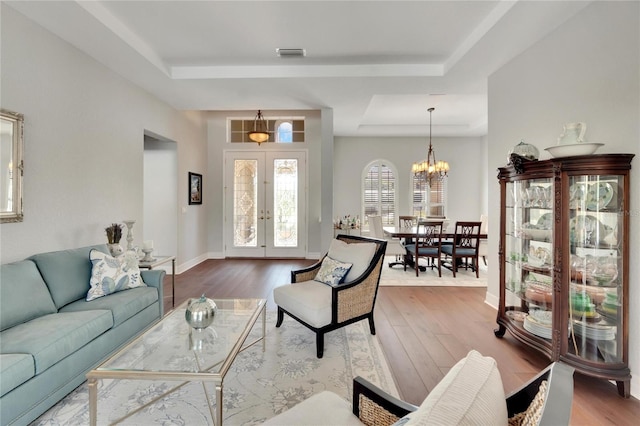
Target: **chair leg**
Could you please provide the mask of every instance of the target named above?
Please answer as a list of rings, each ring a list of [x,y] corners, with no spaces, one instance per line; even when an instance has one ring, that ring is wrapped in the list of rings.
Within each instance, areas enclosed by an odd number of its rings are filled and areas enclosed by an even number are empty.
[[[486,267],[487,265],[487,263],[486,256],[483,256],[483,260]]]
[[[474,257],[473,261],[474,263],[476,275],[476,278],[479,278],[479,261],[478,257]]]
[[[441,261],[442,260],[438,259],[438,269],[439,277],[443,276],[441,274]],[[434,260],[435,262],[435,259]]]
[[[323,356],[324,342],[324,335],[321,331],[316,331],[316,342],[317,354],[317,358],[322,358]]]
[[[452,257],[452,269],[454,279],[456,277],[457,267],[458,258]]]
[[[374,335],[376,334],[374,320],[373,312],[369,315],[368,320],[371,334]]]
[[[278,306],[277,313],[277,318],[276,327],[280,327],[283,321],[284,314],[283,310],[279,307]]]

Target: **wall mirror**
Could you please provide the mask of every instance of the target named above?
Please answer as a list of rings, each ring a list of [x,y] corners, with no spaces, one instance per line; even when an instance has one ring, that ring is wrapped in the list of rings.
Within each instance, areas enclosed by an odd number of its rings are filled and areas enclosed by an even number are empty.
[[[23,131],[24,119],[22,114],[17,113],[0,108],[0,222],[19,222],[23,221],[22,190],[23,166]]]

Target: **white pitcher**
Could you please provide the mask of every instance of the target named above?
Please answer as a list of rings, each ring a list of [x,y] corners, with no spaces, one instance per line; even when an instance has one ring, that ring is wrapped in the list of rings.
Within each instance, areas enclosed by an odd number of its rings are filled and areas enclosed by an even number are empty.
[[[582,122],[565,123],[563,127],[563,132],[558,138],[558,145],[564,145],[575,144],[584,142],[584,136],[586,132],[586,123]]]

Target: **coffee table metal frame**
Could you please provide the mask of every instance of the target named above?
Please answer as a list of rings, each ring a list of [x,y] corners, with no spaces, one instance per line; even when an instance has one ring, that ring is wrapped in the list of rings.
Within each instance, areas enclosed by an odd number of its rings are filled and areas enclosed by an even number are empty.
[[[157,328],[171,315],[183,314],[188,302],[185,302],[124,347],[115,353],[86,375],[88,382],[89,395],[90,423],[93,426],[97,425],[97,381],[103,379],[154,380],[179,381],[183,382],[167,391],[135,410],[114,422],[118,423],[177,390],[190,382],[197,381],[202,383],[212,419],[216,425],[222,425],[223,382],[226,374],[239,353],[262,341],[262,349],[264,353],[266,346],[266,299],[254,299],[257,303],[254,311],[248,320],[242,333],[224,359],[200,372],[160,371],[155,371],[116,369],[103,369],[103,366],[107,365],[114,359],[120,356]],[[245,345],[245,341],[260,315],[262,315],[262,336]],[[205,382],[214,382],[216,390],[216,407],[215,414],[211,403],[209,394],[206,389]],[[209,371],[218,366],[222,364],[218,372]],[[240,301],[248,299],[227,299],[227,301]],[[224,303],[223,299],[213,299],[217,302]]]

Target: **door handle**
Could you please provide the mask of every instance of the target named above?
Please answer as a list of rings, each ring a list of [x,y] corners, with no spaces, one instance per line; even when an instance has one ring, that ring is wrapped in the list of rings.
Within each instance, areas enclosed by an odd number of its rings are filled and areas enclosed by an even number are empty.
[[[261,216],[259,218],[260,220],[264,220],[265,216],[264,218],[264,210],[261,210]]]
[[[266,219],[269,220],[267,219],[271,219],[271,217],[268,209],[267,211],[267,215]]]

